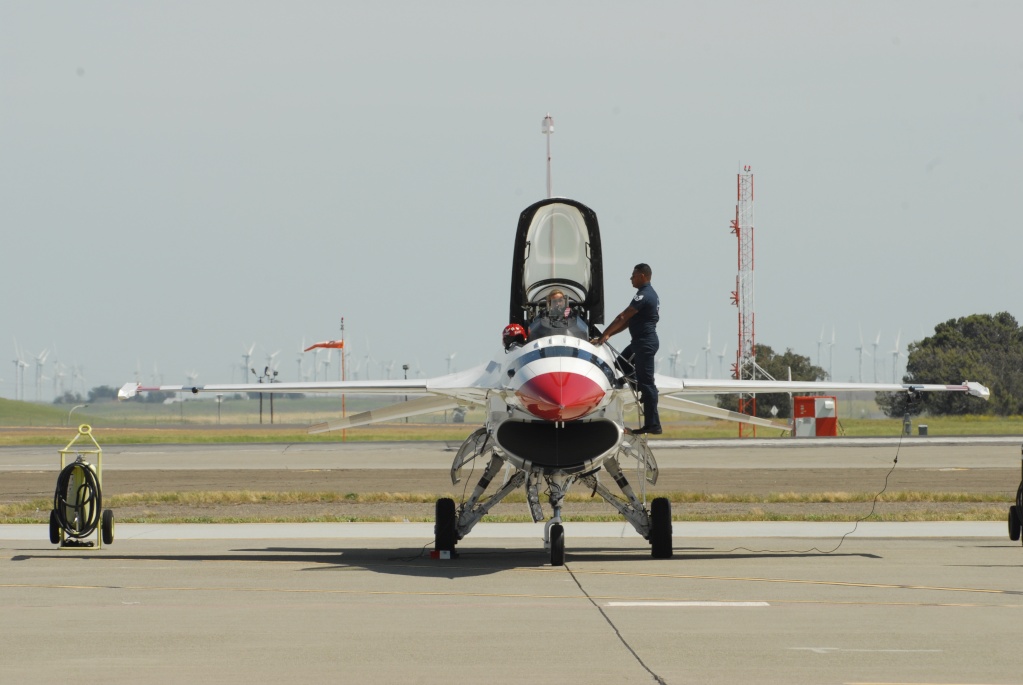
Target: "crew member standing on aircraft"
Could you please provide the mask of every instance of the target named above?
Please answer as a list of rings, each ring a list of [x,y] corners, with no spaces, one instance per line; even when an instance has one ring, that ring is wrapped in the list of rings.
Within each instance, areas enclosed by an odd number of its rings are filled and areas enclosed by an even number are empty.
[[[629,306],[615,318],[601,336],[590,341],[596,345],[605,344],[610,337],[628,328],[632,339],[630,344],[622,351],[620,358],[634,367],[637,387],[640,393],[645,425],[633,431],[632,434],[662,434],[658,411],[658,393],[654,380],[655,356],[660,346],[655,327],[659,319],[659,299],[651,284],[652,271],[649,265],[641,263],[635,266],[631,276],[631,284],[638,290]]]

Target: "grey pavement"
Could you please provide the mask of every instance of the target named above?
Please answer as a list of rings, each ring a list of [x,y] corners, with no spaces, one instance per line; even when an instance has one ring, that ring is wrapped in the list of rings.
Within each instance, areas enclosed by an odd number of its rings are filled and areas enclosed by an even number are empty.
[[[636,539],[575,537],[564,568],[551,568],[536,541],[477,537],[455,561],[423,557],[423,539],[318,539],[118,540],[100,550],[57,550],[45,542],[0,542],[0,632],[0,682],[31,685],[69,680],[112,684],[321,682],[428,683],[474,682],[653,683],[1020,683],[1016,621],[1023,606],[1023,549],[1005,539],[954,537],[901,539],[849,538],[831,555],[812,550],[820,545],[806,539],[737,537],[678,539],[672,560],[654,560]]]
[[[541,543],[542,524],[481,524],[460,545],[457,560],[429,559],[432,524],[359,524],[117,525],[115,542],[100,549],[59,549],[48,543],[46,525],[0,525],[0,683],[36,684],[69,680],[112,684],[320,682],[428,683],[553,681],[564,683],[1021,683],[1016,622],[1023,607],[1023,548],[1008,540],[1003,522],[859,523],[773,522],[675,523],[675,558],[653,561],[647,544],[623,523],[566,523],[567,563],[551,568]],[[933,468],[1000,468],[1019,465],[1018,438],[994,443],[812,445],[752,450],[726,440],[711,446],[654,447],[663,468],[694,466],[729,468],[877,468],[899,450],[900,460]],[[331,445],[105,447],[104,467],[114,469],[447,468],[453,455],[446,445]],[[0,448],[0,471],[55,470],[54,448]]]

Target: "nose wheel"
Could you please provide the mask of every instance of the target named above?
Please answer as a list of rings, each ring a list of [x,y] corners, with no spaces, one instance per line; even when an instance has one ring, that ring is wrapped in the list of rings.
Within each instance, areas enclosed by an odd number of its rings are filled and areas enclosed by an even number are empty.
[[[551,566],[563,566],[565,562],[565,542],[563,526],[559,523],[555,523],[550,526],[549,535],[549,545],[551,557]]]

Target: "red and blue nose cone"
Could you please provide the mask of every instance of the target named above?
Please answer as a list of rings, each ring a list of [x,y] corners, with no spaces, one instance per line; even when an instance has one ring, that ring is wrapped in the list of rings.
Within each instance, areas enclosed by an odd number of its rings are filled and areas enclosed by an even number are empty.
[[[549,372],[534,377],[525,382],[516,392],[524,407],[533,415],[546,420],[555,421],[567,421],[577,419],[585,416],[598,406],[604,397],[605,391],[593,380],[581,374],[565,372]]]

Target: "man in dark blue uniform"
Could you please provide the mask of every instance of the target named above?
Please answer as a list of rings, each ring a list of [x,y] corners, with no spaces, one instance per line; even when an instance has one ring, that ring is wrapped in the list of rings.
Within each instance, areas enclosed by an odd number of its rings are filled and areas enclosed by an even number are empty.
[[[659,319],[659,299],[651,284],[652,271],[649,265],[641,263],[634,268],[630,281],[637,291],[629,306],[615,318],[601,336],[590,341],[596,345],[605,344],[610,337],[628,328],[632,338],[631,342],[620,355],[620,361],[630,362],[635,370],[636,383],[643,408],[644,426],[631,431],[632,434],[662,434],[658,410],[658,392],[654,382],[655,356],[659,348],[659,341],[656,332],[656,325]]]

